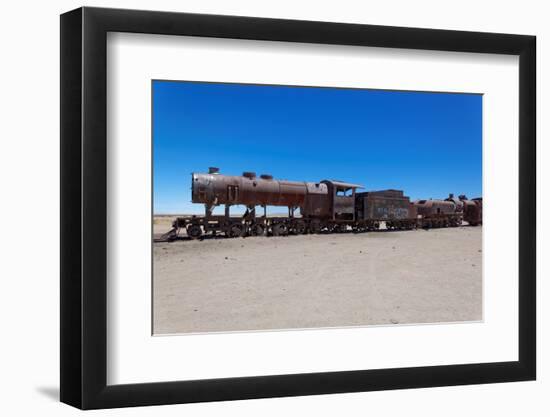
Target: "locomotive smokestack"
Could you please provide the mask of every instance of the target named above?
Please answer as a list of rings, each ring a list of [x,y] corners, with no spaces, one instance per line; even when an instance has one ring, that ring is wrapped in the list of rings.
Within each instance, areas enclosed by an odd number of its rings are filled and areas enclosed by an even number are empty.
[[[452,193],[449,194],[449,199],[453,199],[454,198],[454,194]]]
[[[211,174],[219,174],[219,168],[217,167],[209,167],[209,169],[208,173]]]

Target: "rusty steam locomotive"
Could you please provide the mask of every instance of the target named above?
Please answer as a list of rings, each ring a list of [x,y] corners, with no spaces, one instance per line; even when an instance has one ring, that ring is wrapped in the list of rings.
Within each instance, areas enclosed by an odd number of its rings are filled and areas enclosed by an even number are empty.
[[[168,241],[177,237],[181,229],[185,229],[189,237],[195,239],[204,235],[222,233],[229,237],[297,234],[346,231],[363,232],[384,228],[390,230],[409,230],[418,228],[457,227],[465,221],[470,225],[476,226],[482,223],[482,198],[470,200],[463,195],[456,198],[452,195],[442,201],[436,199],[412,201],[400,190],[357,192],[363,185],[333,180],[323,180],[319,182],[309,182],[277,180],[270,175],[257,175],[252,172],[245,172],[240,176],[221,175],[218,168],[210,168],[208,173],[192,173],[192,202],[205,205],[205,214],[201,216],[178,217],[173,224],[173,229],[161,238]],[[276,206],[288,208],[288,216],[267,217],[267,206]],[[230,208],[235,205],[246,206],[244,215],[231,216]],[[225,215],[213,215],[214,208],[223,205],[225,209]],[[263,209],[262,213],[255,212],[258,207]]]

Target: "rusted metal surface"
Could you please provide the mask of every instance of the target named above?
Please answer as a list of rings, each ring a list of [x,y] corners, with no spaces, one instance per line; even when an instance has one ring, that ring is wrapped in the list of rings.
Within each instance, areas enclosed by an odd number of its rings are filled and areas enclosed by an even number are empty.
[[[397,190],[383,190],[381,191],[370,191],[357,194],[357,209],[359,219],[364,220],[393,220],[416,219],[417,212],[416,208],[410,201],[409,197],[403,195],[403,191]]]
[[[416,207],[419,215],[428,216],[443,214],[451,214],[456,213],[456,205],[451,201],[439,200],[435,199],[435,200],[429,199],[431,200],[418,200],[413,203]]]
[[[455,197],[454,194],[451,193],[447,199],[445,199],[445,201],[449,201],[454,203],[455,205],[455,211],[458,212],[463,212],[463,205],[464,207],[462,200],[460,200],[460,198]]]
[[[306,217],[327,218],[331,215],[331,209],[327,184],[323,183],[306,183],[307,193],[307,197],[304,205],[301,209],[301,214]]]
[[[482,224],[482,198],[476,198],[469,201],[466,196],[460,196],[461,200],[463,204],[463,212],[464,220],[468,222],[472,226],[476,226]]]

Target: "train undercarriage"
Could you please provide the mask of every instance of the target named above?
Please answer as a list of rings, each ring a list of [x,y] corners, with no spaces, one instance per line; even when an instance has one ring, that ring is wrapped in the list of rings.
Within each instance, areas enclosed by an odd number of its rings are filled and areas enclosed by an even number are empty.
[[[231,238],[254,236],[281,236],[307,234],[338,233],[352,232],[361,233],[383,230],[389,231],[396,230],[412,230],[422,228],[426,229],[446,227],[457,227],[462,225],[462,214],[454,213],[425,218],[385,219],[351,220],[340,219],[332,220],[292,216],[270,217],[265,216],[251,217],[246,215],[242,217],[219,215],[179,217],[173,222],[171,230],[160,237],[155,241],[170,241],[184,236],[181,232],[185,230],[187,238],[197,239],[207,236],[223,236]]]

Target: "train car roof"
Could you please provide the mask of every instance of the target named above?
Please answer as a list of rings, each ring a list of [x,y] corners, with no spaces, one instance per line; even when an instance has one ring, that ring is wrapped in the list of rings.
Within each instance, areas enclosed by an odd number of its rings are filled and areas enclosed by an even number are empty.
[[[321,182],[325,182],[330,183],[335,186],[345,188],[362,188],[360,189],[366,188],[362,185],[358,184],[349,183],[333,180],[324,180]]]

